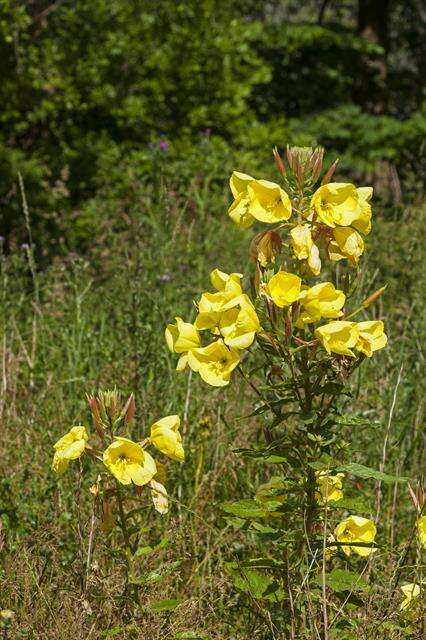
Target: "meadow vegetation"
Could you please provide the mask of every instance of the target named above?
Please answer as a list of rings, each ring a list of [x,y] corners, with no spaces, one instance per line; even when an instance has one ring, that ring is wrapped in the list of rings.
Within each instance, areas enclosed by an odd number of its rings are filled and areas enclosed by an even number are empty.
[[[4,109],[1,116],[0,343],[0,632],[5,640],[224,639],[420,640],[425,634],[424,596],[401,610],[405,596],[401,588],[424,577],[424,554],[419,547],[415,525],[424,499],[425,440],[424,421],[425,258],[424,147],[425,118],[420,81],[422,34],[416,2],[393,4],[387,41],[370,40],[355,23],[358,2],[332,8],[333,3],[298,3],[208,2],[93,2],[19,2],[5,1],[0,11]],[[214,389],[193,372],[176,373],[176,358],[167,348],[163,330],[178,316],[194,323],[197,313],[194,303],[207,288],[212,269],[243,273],[243,289],[250,293],[256,270],[251,237],[266,228],[257,221],[250,231],[238,229],[225,213],[232,201],[227,180],[234,170],[280,182],[271,152],[275,143],[284,157],[286,144],[326,146],[324,172],[339,155],[334,181],[374,186],[372,232],[368,237],[352,308],[385,284],[387,288],[359,320],[382,319],[389,343],[355,371],[342,397],[339,433],[350,462],[388,475],[345,472],[341,519],[352,513],[377,521],[376,551],[369,562],[340,554],[326,587],[304,560],[293,576],[296,607],[271,584],[277,559],[273,521],[235,512],[234,504],[246,499],[252,507],[259,490],[284,470],[262,453],[271,416],[262,410],[258,394],[235,370],[230,385]],[[168,464],[168,513],[158,514],[148,491],[129,499],[132,545],[126,545],[116,504],[97,500],[99,466],[86,454],[59,477],[51,469],[54,443],[74,425],[85,425],[92,438],[96,431],[86,396],[117,388],[123,403],[133,393],[136,413],[126,424],[126,436],[140,443],[160,417],[178,414],[186,462]],[[249,376],[255,386],[263,385],[256,352]],[[336,286],[345,279],[341,263],[332,277]],[[325,632],[322,604],[328,602],[329,618]],[[291,607],[297,609],[298,628],[292,627]],[[288,565],[278,580],[289,584]],[[298,417],[288,416],[288,427],[293,429]]]

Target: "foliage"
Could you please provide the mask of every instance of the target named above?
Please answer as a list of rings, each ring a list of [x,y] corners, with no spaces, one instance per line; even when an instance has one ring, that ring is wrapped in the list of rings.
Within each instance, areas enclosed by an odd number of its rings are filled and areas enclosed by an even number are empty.
[[[383,59],[382,46],[356,34],[356,2],[327,9],[320,25],[317,20],[317,4],[275,0],[270,3],[193,1],[153,3],[149,0],[126,1],[62,2],[5,0],[0,7],[0,65],[3,79],[0,142],[0,186],[2,234],[19,243],[27,241],[25,227],[20,223],[17,175],[21,171],[32,206],[34,231],[46,239],[39,253],[48,256],[76,247],[85,249],[85,224],[79,212],[94,195],[112,157],[127,166],[131,157],[137,165],[141,156],[156,155],[160,140],[174,146],[177,173],[200,138],[213,135],[218,138],[216,162],[238,150],[257,153],[268,144],[323,144],[340,155],[344,172],[368,174],[385,184],[383,195],[394,197],[398,177],[411,187],[411,197],[419,196],[419,187],[412,179],[412,173],[421,170],[421,143],[425,130],[421,76],[422,31],[417,2],[393,3],[390,18],[390,37],[385,109],[373,110],[357,96],[359,82],[373,94],[383,80],[364,71]],[[196,172],[208,176],[201,145]],[[189,162],[188,175],[195,168]]]

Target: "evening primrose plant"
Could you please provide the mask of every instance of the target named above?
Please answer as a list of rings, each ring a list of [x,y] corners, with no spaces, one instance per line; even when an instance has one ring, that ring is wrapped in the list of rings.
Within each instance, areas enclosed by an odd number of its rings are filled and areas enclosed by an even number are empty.
[[[215,268],[209,276],[213,290],[203,292],[195,302],[196,316],[193,324],[178,318],[165,329],[168,348],[178,356],[176,369],[181,372],[189,368],[211,387],[225,387],[237,374],[257,395],[252,414],[263,426],[264,440],[236,452],[262,466],[266,479],[249,498],[222,505],[229,524],[261,538],[265,556],[229,563],[229,571],[237,587],[264,602],[275,628],[293,637],[305,619],[307,607],[312,615],[317,610],[323,627],[316,632],[326,639],[332,614],[337,625],[351,585],[355,586],[365,568],[358,563],[373,563],[378,551],[376,540],[378,525],[371,513],[359,514],[355,509],[369,510],[361,496],[352,495],[350,476],[382,479],[385,475],[350,460],[350,444],[343,436],[343,426],[359,427],[365,419],[343,413],[342,404],[351,394],[348,381],[363,363],[387,345],[384,321],[368,311],[383,292],[383,287],[358,302],[362,270],[359,262],[366,249],[365,240],[372,228],[372,187],[332,181],[337,162],[323,173],[323,149],[289,148],[286,164],[275,150],[275,161],[280,174],[280,184],[235,171],[229,180],[233,200],[228,211],[230,220],[244,232],[256,225],[256,234],[250,240],[250,256],[255,261],[249,287],[244,287],[242,274]]]
[[[126,585],[137,583],[134,573],[133,561],[139,545],[141,528],[137,518],[145,507],[144,493],[149,493],[155,511],[164,516],[169,510],[166,482],[167,470],[164,462],[153,457],[154,452],[174,461],[183,462],[185,457],[180,431],[180,419],[178,415],[169,415],[154,422],[143,441],[135,441],[126,436],[131,428],[135,413],[135,401],[132,393],[124,404],[119,392],[115,389],[99,392],[97,396],[87,396],[95,434],[94,439],[85,426],[74,426],[54,444],[52,470],[62,476],[72,464],[76,466],[80,486],[83,472],[82,458],[87,458],[95,467],[90,473],[98,479],[89,489],[93,497],[93,516],[88,548],[89,559],[97,527],[105,534],[115,529],[121,531],[121,542],[126,568]]]

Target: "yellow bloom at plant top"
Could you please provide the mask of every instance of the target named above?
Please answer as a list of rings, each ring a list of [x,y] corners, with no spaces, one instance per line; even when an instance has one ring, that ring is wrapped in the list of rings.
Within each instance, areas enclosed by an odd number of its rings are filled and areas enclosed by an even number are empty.
[[[298,225],[290,231],[291,240],[290,243],[297,259],[301,261],[305,261],[310,271],[315,275],[319,275],[321,268],[321,260],[320,260],[318,247],[313,242],[311,231],[308,225]]]
[[[68,467],[71,460],[78,459],[84,452],[88,439],[88,435],[85,426],[75,426],[70,429],[70,431],[57,441],[54,446],[55,451],[52,464],[52,469],[57,473],[64,473]]]
[[[414,583],[410,583],[401,586],[400,588],[403,593],[404,597],[403,601],[401,602],[400,609],[401,610],[407,609],[413,605],[413,600],[416,600],[420,595],[421,590],[420,585]]]
[[[290,305],[296,301],[299,297],[301,288],[301,279],[297,275],[281,271],[280,271],[271,278],[264,288],[265,292],[271,297],[276,306],[282,308]]]
[[[419,518],[418,519],[416,523],[418,533],[418,537],[419,541],[421,547],[426,548],[426,515],[424,515]]]
[[[247,229],[253,224],[255,219],[249,211],[250,204],[250,200],[248,192],[248,187],[250,183],[254,181],[254,178],[244,173],[234,171],[230,179],[230,187],[234,200],[228,211],[230,218],[242,229]]]
[[[361,210],[359,203],[359,197],[356,189],[354,185],[349,183],[329,183],[320,187],[314,194],[311,201],[311,206],[317,215],[319,220],[329,227],[334,227],[337,225],[347,226],[351,224],[353,220],[360,216]]]
[[[369,233],[371,226],[371,206],[369,202],[372,196],[372,188],[368,187],[356,188],[352,183],[330,183],[321,186],[314,194],[311,200],[311,206],[320,221],[326,225],[333,228],[337,226],[352,226],[359,231],[365,234]]]
[[[292,210],[290,198],[284,190],[277,184],[264,180],[257,180],[252,182],[248,186],[248,194],[250,199],[249,212],[254,218],[262,222],[272,224],[289,219],[291,215]]]
[[[343,321],[336,321],[319,327],[315,331],[315,335],[329,354],[333,353],[355,357],[353,350],[358,341],[359,335],[359,331],[355,322]]]
[[[303,327],[303,325],[319,321],[322,317],[329,318],[336,318],[343,315],[342,308],[345,304],[346,298],[345,294],[341,291],[336,289],[331,282],[327,282],[317,284],[310,288],[303,289],[300,295],[301,310],[299,318],[297,322],[297,327]]]
[[[384,331],[384,322],[377,320],[367,321],[357,323],[357,327],[359,332],[359,336],[356,345],[356,349],[364,353],[367,357],[371,357],[374,351],[381,349],[387,344],[387,337]]]
[[[213,386],[224,386],[228,384],[230,380],[231,373],[239,363],[240,359],[237,349],[230,349],[225,345],[222,339],[219,339],[205,347],[198,348],[188,352],[188,364],[194,371],[199,373],[202,379],[207,383]]]
[[[121,483],[125,485],[133,483],[138,486],[148,484],[155,475],[157,470],[155,460],[140,445],[126,438],[116,436],[112,444],[103,452],[103,462],[112,475]]]
[[[326,471],[321,471],[316,473],[316,478],[318,490],[316,494],[316,498],[318,502],[326,502],[337,501],[343,498],[343,485],[342,480],[345,474],[341,473],[334,475]]]
[[[340,548],[349,556],[353,552],[361,556],[367,556],[376,550],[373,547],[365,546],[360,546],[356,543],[366,544],[373,543],[377,532],[375,523],[371,520],[358,516],[350,516],[336,526],[334,533],[337,542],[344,543]]]
[[[259,319],[252,303],[247,295],[243,294],[231,302],[226,306],[237,304],[237,306],[233,306],[222,313],[219,324],[219,330],[224,339],[224,343],[229,347],[237,349],[246,349],[253,343],[256,333],[261,330]]]
[[[151,427],[150,442],[160,451],[173,460],[183,461],[185,457],[181,436],[179,432],[180,423],[180,419],[178,415],[171,415],[163,418],[154,423]]]

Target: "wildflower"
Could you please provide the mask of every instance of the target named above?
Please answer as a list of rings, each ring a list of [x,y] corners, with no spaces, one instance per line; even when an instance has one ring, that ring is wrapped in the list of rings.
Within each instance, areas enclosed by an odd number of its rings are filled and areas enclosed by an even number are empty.
[[[264,180],[256,180],[248,184],[247,191],[250,199],[249,210],[250,215],[259,221],[271,224],[290,219],[291,214],[291,202],[286,192],[277,184]]]
[[[227,296],[238,295],[241,291],[240,281],[243,277],[241,273],[234,273],[228,274],[216,268],[210,274],[210,280],[213,287],[218,291],[225,292]]]
[[[291,240],[290,241],[294,253],[297,259],[301,261],[306,259],[309,270],[315,275],[319,275],[321,268],[321,261],[319,257],[319,252],[318,248],[314,243],[312,239],[311,231],[308,225],[298,225],[290,231]]]
[[[112,444],[103,452],[103,461],[105,465],[115,478],[121,483],[125,485],[133,483],[138,486],[141,486],[149,483],[156,473],[156,464],[153,458],[138,444],[126,438],[116,436]]]
[[[375,523],[371,520],[358,516],[350,516],[336,526],[334,533],[337,542],[344,543],[341,547],[345,554],[349,556],[353,552],[361,556],[367,556],[376,550],[372,547],[364,546],[360,546],[356,543],[370,543],[374,542],[377,530]]]
[[[343,498],[342,484],[342,478],[344,478],[345,474],[341,473],[334,475],[326,471],[318,471],[316,475],[318,490],[316,493],[316,498],[318,502],[326,502],[337,501]]]
[[[71,460],[78,459],[84,452],[88,439],[88,435],[85,426],[75,426],[70,429],[70,431],[57,441],[54,446],[55,451],[52,464],[52,468],[55,472],[60,474],[64,473],[67,469]]]
[[[358,196],[360,208],[360,215],[352,221],[352,225],[356,230],[365,235],[369,234],[371,230],[371,220],[372,212],[370,202],[373,192],[373,187],[360,187],[356,189]]]
[[[226,309],[225,305],[233,306],[232,301],[238,304],[237,300],[242,294],[242,289],[240,283],[243,274],[235,273],[228,274],[217,269],[211,272],[210,277],[211,283],[218,291],[214,293],[207,292],[203,293],[198,303],[198,314],[195,323],[195,327],[200,330],[209,329],[214,330],[218,327],[221,315]]]
[[[419,585],[414,583],[409,583],[401,586],[400,588],[404,595],[404,599],[402,601],[400,605],[400,610],[406,609],[410,607],[414,604],[413,601],[419,597],[421,589]]]
[[[173,460],[183,461],[185,457],[181,436],[179,432],[180,423],[180,419],[178,415],[171,415],[163,418],[154,423],[151,428],[150,442],[160,451]]]
[[[342,291],[335,289],[334,285],[330,282],[324,282],[303,290],[300,295],[301,306],[301,310],[297,325],[299,328],[306,324],[316,322],[323,317],[328,318],[336,318],[343,315],[342,309],[346,300],[346,296]]]
[[[247,229],[253,224],[255,219],[249,211],[250,199],[248,192],[248,187],[250,183],[254,181],[254,178],[244,173],[234,171],[230,179],[230,187],[234,200],[228,210],[228,213],[231,219],[242,229]]]
[[[359,196],[354,185],[349,183],[330,183],[321,186],[314,194],[311,201],[311,205],[321,222],[328,226],[333,228],[337,225],[345,226],[349,226],[354,219],[358,218],[361,212],[361,208],[359,202]]]
[[[219,339],[205,347],[198,348],[188,352],[188,364],[194,371],[198,372],[203,380],[207,383],[213,386],[224,386],[228,384],[230,380],[230,376],[234,368],[239,364],[240,358],[237,350],[232,348],[230,349],[225,345],[222,339]]]
[[[327,252],[330,260],[337,261],[346,257],[354,266],[358,263],[360,257],[364,251],[364,241],[358,232],[351,227],[336,227],[332,232],[334,238],[327,247]]]
[[[418,532],[418,536],[419,542],[421,547],[426,548],[426,515],[422,515],[424,516],[419,517],[416,523],[417,528]]]
[[[319,327],[315,331],[316,336],[329,354],[333,353],[355,357],[355,355],[352,350],[357,343],[359,334],[357,323],[346,321],[335,321]]]
[[[382,348],[387,344],[387,337],[384,331],[384,322],[377,320],[367,321],[357,323],[357,326],[359,334],[355,348],[363,353],[368,357],[372,356],[373,352]]]
[[[179,317],[175,317],[176,324],[168,324],[165,333],[166,341],[170,351],[179,354],[185,353],[191,349],[199,347],[201,343],[200,337],[197,329],[193,324],[185,322]]]
[[[301,286],[301,279],[296,275],[282,271],[280,271],[271,278],[264,288],[266,292],[272,299],[276,306],[282,308],[290,305],[299,298]]]
[[[225,310],[220,319],[219,325],[219,329],[224,339],[224,343],[229,347],[237,349],[244,349],[249,347],[255,338],[255,334],[261,330],[259,319],[252,303],[247,295],[244,294],[238,298],[238,306]]]

